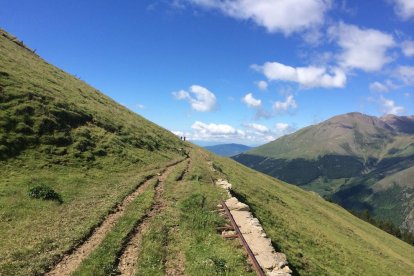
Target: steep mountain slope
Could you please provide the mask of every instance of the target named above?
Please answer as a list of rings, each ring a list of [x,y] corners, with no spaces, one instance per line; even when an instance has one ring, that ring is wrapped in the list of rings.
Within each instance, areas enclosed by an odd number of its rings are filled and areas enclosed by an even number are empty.
[[[230,157],[239,154],[248,150],[252,148],[251,147],[244,145],[240,144],[236,144],[232,143],[234,144],[221,144],[212,146],[208,146],[204,147],[206,149],[212,152],[221,156],[228,157]]]
[[[346,208],[359,211],[366,209],[377,218],[390,220],[403,228],[413,231],[410,215],[414,207],[414,185],[408,176],[411,175],[414,164],[414,117],[399,117],[391,115],[382,118],[378,118],[357,113],[351,113],[334,117],[320,124],[308,127],[237,156],[234,159],[250,167],[285,181],[296,184],[306,189],[315,191],[324,196],[328,196]]]
[[[69,250],[94,228],[106,214],[144,179],[156,173],[168,163],[185,158],[185,145],[173,134],[128,110],[85,83],[42,60],[10,34],[0,30],[0,229],[0,275],[28,274],[41,271],[56,258],[56,254]],[[29,191],[32,195],[58,200],[36,200],[28,196]]]
[[[219,201],[227,197],[226,191],[212,184],[219,178],[227,178],[233,185],[233,191],[240,200],[249,204],[277,248],[287,254],[289,266],[301,275],[345,274],[362,275],[376,275],[380,270],[383,275],[412,275],[414,271],[413,247],[358,219],[337,205],[325,201],[316,195],[249,169],[230,159],[219,157],[193,145],[183,142],[172,134],[128,110],[81,81],[46,63],[8,34],[0,31],[0,126],[2,157],[0,164],[0,275],[38,275],[59,270],[57,266],[74,255],[79,256],[66,271],[74,271],[74,275],[113,275],[121,270],[120,258],[125,255],[129,241],[137,237],[139,244],[136,260],[137,275],[187,274],[192,275],[253,275],[237,240],[224,240],[217,231],[217,227],[224,226],[225,221],[214,211]]]

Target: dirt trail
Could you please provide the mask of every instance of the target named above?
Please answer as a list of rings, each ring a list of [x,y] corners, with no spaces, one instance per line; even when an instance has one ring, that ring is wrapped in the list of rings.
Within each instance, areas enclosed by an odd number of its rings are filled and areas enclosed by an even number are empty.
[[[136,263],[139,256],[139,251],[140,251],[142,235],[148,230],[150,224],[150,220],[154,217],[159,214],[165,209],[166,205],[165,200],[163,196],[164,190],[164,182],[168,176],[175,167],[169,167],[159,178],[159,182],[155,189],[156,193],[155,192],[154,204],[150,211],[143,220],[134,231],[133,235],[129,242],[128,242],[124,251],[119,259],[118,269],[121,275],[128,275],[128,276],[136,274]]]
[[[185,275],[185,257],[182,251],[177,248],[173,248],[172,244],[167,244],[167,258],[165,261],[165,275],[176,276]],[[191,159],[189,159],[186,168],[183,172],[181,176],[177,179],[180,183],[183,180],[190,170],[192,165]],[[180,228],[176,226],[169,229],[168,236],[177,236]]]
[[[167,250],[169,254],[168,258],[165,263],[165,275],[174,276],[178,276],[185,275],[185,258],[183,252],[179,250],[170,248],[170,245],[167,245]],[[175,235],[178,230],[175,226],[169,230],[169,235]]]
[[[62,276],[71,275],[78,267],[81,263],[91,252],[95,250],[115,224],[124,213],[126,208],[131,202],[148,188],[151,178],[140,185],[119,204],[112,213],[108,215],[106,219],[97,227],[86,241],[73,251],[63,257],[53,269],[45,274],[49,276]],[[169,164],[167,168],[159,178],[165,178],[167,173],[172,170],[177,163]]]

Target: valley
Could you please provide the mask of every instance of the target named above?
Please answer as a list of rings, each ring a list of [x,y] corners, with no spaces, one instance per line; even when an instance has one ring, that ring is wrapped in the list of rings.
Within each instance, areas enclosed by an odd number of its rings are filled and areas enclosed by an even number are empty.
[[[379,118],[358,113],[350,113],[332,118],[317,125],[308,127],[232,158],[245,165],[280,179],[297,185],[304,189],[313,191],[340,204],[347,209],[359,212],[366,210],[374,217],[381,220],[388,220],[398,226],[404,231],[412,232],[412,214],[414,206],[414,187],[411,179],[414,163],[414,117],[400,117],[392,115],[383,118]]]

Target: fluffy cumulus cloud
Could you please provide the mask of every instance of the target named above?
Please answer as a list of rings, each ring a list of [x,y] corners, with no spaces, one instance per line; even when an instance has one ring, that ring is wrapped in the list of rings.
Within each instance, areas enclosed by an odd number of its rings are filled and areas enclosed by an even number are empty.
[[[278,137],[289,134],[295,131],[295,128],[290,125],[287,123],[280,122],[275,124],[275,130],[274,134],[277,138]]]
[[[256,84],[259,89],[263,91],[267,90],[268,86],[268,83],[267,82],[262,80],[263,81],[258,81]]]
[[[257,99],[256,100],[252,94],[253,93],[248,93],[242,98],[242,102],[244,102],[247,106],[255,108],[259,108],[261,105],[261,100]]]
[[[385,114],[390,114],[399,115],[404,112],[405,112],[405,108],[401,106],[399,106],[392,100],[384,98],[386,97],[381,96],[379,101],[381,106],[382,112]]]
[[[341,23],[330,28],[329,33],[330,37],[337,42],[341,49],[341,52],[338,57],[338,61],[342,67],[350,69],[357,68],[369,72],[380,70],[386,64],[394,60],[387,53],[388,50],[396,46],[393,36],[373,29],[362,29],[357,26]]]
[[[243,129],[238,129],[230,125],[221,123],[207,123],[196,121],[191,126],[192,132],[174,131],[171,132],[178,136],[185,136],[188,140],[205,141],[227,142],[231,142],[249,144],[263,144],[272,141],[281,136],[292,132],[296,130],[286,123],[277,123],[274,128],[270,128],[264,125],[253,123],[249,123],[244,125]]]
[[[413,57],[414,55],[414,41],[412,41],[406,40],[408,41],[404,41],[401,46],[402,48],[402,50],[405,56],[409,57]],[[414,4],[414,1],[413,2]]]
[[[236,139],[242,139],[245,134],[242,130],[239,130],[229,125],[225,124],[221,124],[209,123],[209,124],[197,121],[190,127],[193,129],[192,140],[216,140],[223,139],[221,140]]]
[[[289,124],[285,123],[277,123],[275,126],[276,130],[279,132],[284,132],[288,130],[289,128]]]
[[[273,110],[277,112],[278,113],[283,113],[288,111],[292,109],[296,109],[297,108],[297,104],[293,96],[294,95],[288,95],[285,99],[285,101],[278,101],[273,104]]]
[[[223,13],[231,17],[244,20],[250,20],[254,22],[258,25],[266,28],[270,32],[280,32],[288,35],[292,33],[309,29],[321,25],[324,21],[325,13],[331,8],[331,0],[186,0],[194,4],[207,8],[219,10]]]
[[[269,132],[269,128],[263,125],[255,123],[249,123],[251,124],[247,124],[246,127],[256,132],[261,133],[267,133]]]
[[[175,98],[179,100],[184,100],[188,101],[192,109],[196,111],[205,112],[211,111],[215,108],[216,104],[216,98],[214,94],[206,88],[198,85],[192,85],[189,90],[190,91],[181,90],[177,92],[172,93]]]
[[[399,17],[404,20],[407,20],[414,17],[414,1],[412,0],[393,0],[394,5],[395,9],[396,12]]]
[[[311,66],[307,67],[293,67],[276,62],[267,62],[261,66],[257,65],[253,65],[252,68],[262,73],[266,76],[269,81],[285,81],[296,82],[305,87],[309,88],[313,87],[336,88],[340,88],[345,86],[347,78],[344,72],[340,68],[335,68],[328,72],[326,68],[320,67]]]

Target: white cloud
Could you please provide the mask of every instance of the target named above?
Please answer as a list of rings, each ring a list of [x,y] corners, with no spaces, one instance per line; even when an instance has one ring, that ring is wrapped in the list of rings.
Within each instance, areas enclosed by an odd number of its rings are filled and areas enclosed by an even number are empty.
[[[184,132],[180,131],[176,131],[172,130],[171,132],[176,135],[179,136],[183,136]]]
[[[414,1],[412,0],[393,0],[393,1],[395,5],[395,11],[400,18],[404,20],[407,20],[414,16]]]
[[[270,32],[281,32],[288,35],[294,32],[301,31],[321,25],[324,21],[325,12],[331,8],[331,0],[186,0],[192,3],[207,8],[220,10],[223,13],[234,18],[253,21],[258,25],[266,28]]]
[[[192,85],[190,88],[190,92],[184,91],[186,90],[181,90],[177,92],[172,93],[175,98],[179,100],[187,100],[190,104],[193,110],[204,112],[212,111],[215,107],[216,103],[216,98],[214,94],[206,88],[198,85]]]
[[[413,57],[414,55],[414,41],[407,41],[409,40],[405,41],[401,44],[402,50],[405,56],[409,57]]]
[[[275,126],[276,130],[279,132],[283,132],[287,130],[288,130],[289,126],[289,124],[285,123],[277,123]]]
[[[295,109],[297,108],[297,104],[293,96],[294,95],[288,95],[283,102],[279,101],[275,102],[273,106],[273,109],[277,112],[281,113],[282,112],[286,112],[290,109]]]
[[[370,84],[370,87],[369,85],[371,91],[382,92],[387,92],[393,90],[399,89],[405,87],[414,85],[414,66],[399,66],[393,70],[391,75],[393,79],[386,79],[385,81],[381,82],[376,81]]]
[[[220,139],[224,140],[233,139],[242,139],[246,134],[241,130],[239,130],[229,125],[225,124],[218,124],[212,123],[208,124],[198,121],[196,121],[191,127],[194,131],[191,138],[194,140],[216,140]]]
[[[354,25],[350,25],[342,23],[330,28],[328,32],[331,38],[336,40],[338,44],[342,49],[342,53],[338,56],[338,60],[341,66],[348,69],[357,68],[369,72],[380,70],[383,66],[393,60],[390,56],[386,55],[388,50],[396,46],[393,36],[373,29],[362,29]]]
[[[267,133],[269,132],[269,128],[263,125],[255,123],[249,123],[251,124],[247,124],[246,126],[251,129],[257,132],[262,133]]]
[[[382,92],[388,92],[389,90],[389,89],[386,85],[376,81],[376,82],[371,83],[369,87],[369,88],[371,91]]]
[[[414,66],[402,66],[398,67],[396,74],[399,79],[406,85],[410,85],[414,84]]]
[[[145,106],[142,104],[137,104],[136,107],[140,109],[145,109]]]
[[[258,81],[256,84],[259,89],[263,91],[267,90],[268,86],[268,83],[267,82],[262,80],[263,81]]]
[[[287,124],[281,123],[276,124],[275,128],[271,130],[267,126],[255,123],[251,123],[244,125],[244,130],[238,129],[228,124],[216,123],[207,123],[196,121],[191,126],[192,132],[175,131],[171,131],[178,136],[185,136],[188,140],[205,141],[230,142],[249,144],[260,144],[272,141],[281,136],[292,132],[294,129]]]
[[[261,106],[261,100],[257,99],[254,98],[252,94],[253,93],[248,93],[242,98],[242,102],[244,102],[247,106],[257,108]]]
[[[393,100],[387,99],[382,96],[381,96],[379,101],[381,106],[382,112],[385,114],[391,114],[398,115],[404,112],[405,112],[405,108],[401,106],[397,106],[395,102]]]
[[[275,80],[296,82],[303,86],[308,88],[315,87],[321,87],[328,88],[333,87],[340,88],[345,86],[347,78],[344,72],[340,68],[335,68],[328,73],[326,69],[327,68],[310,66],[308,67],[293,67],[289,66],[276,62],[267,62],[261,66],[257,65],[253,65],[252,68],[258,71],[263,73],[270,81],[277,81]]]
[[[278,137],[288,134],[293,133],[291,132],[295,131],[295,128],[294,128],[287,123],[280,122],[275,124],[275,136]]]

